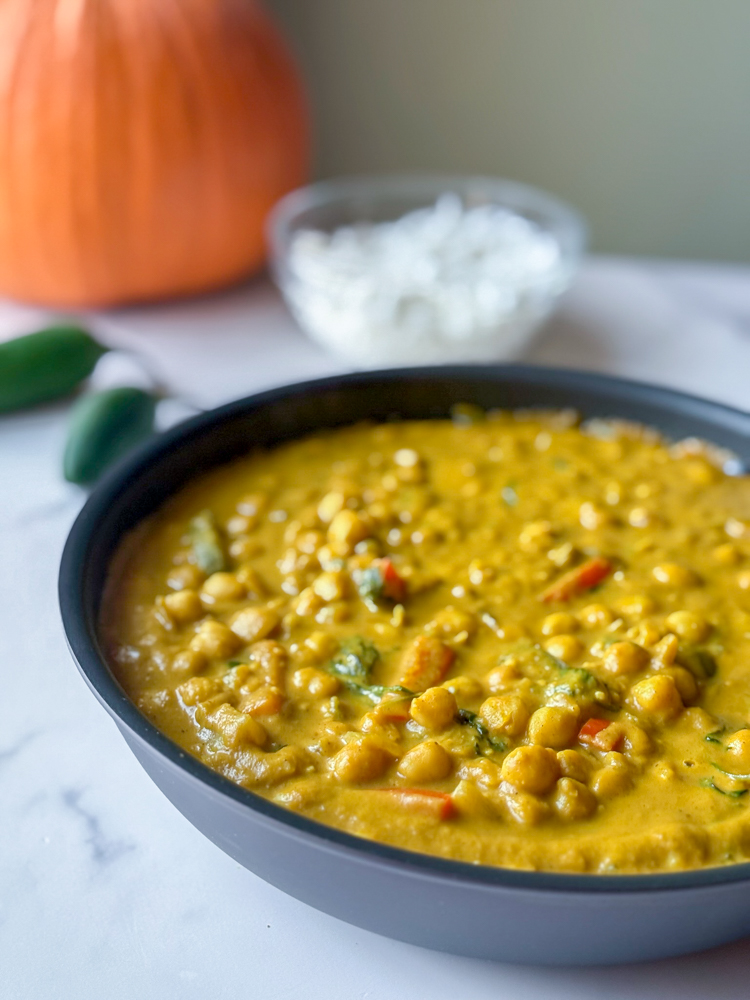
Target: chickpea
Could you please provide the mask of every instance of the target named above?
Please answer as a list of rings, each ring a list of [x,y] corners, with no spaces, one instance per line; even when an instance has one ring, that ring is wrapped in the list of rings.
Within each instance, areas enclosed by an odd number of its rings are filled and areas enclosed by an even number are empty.
[[[553,637],[545,642],[544,647],[550,654],[566,662],[571,662],[578,658],[582,653],[584,649],[583,645],[577,637],[567,634],[561,634]]]
[[[237,512],[241,515],[250,518],[256,517],[264,511],[268,504],[268,495],[262,492],[256,492],[242,497],[238,502],[236,506]]]
[[[538,552],[549,547],[552,543],[552,525],[547,521],[540,521],[536,522],[532,522],[524,526],[519,535],[519,544],[524,550],[532,552]]]
[[[458,773],[459,778],[468,779],[487,789],[495,789],[502,783],[502,776],[501,767],[484,757],[470,760],[462,764]]]
[[[670,718],[676,716],[683,709],[683,703],[677,685],[673,677],[660,673],[641,680],[632,687],[630,696],[637,710],[646,715],[651,715],[663,718]]]
[[[484,582],[492,580],[495,575],[495,570],[480,559],[473,559],[469,565],[468,570],[469,580],[472,585],[479,586]]]
[[[688,670],[679,666],[672,666],[664,670],[665,675],[671,677],[674,681],[684,705],[696,700],[699,691],[697,682],[693,674]]]
[[[326,605],[319,610],[315,615],[315,621],[321,625],[325,625],[338,624],[347,620],[351,615],[351,608],[345,601],[336,601]]]
[[[177,692],[184,704],[188,706],[193,707],[201,702],[206,700],[219,692],[221,686],[219,681],[213,678],[201,677],[193,677],[177,687]]]
[[[488,673],[486,679],[487,685],[490,691],[494,693],[506,690],[508,687],[513,685],[520,675],[517,662],[515,658],[511,658]]]
[[[236,694],[244,689],[249,690],[256,685],[256,679],[252,676],[252,671],[248,663],[236,663],[234,666],[230,667],[225,671],[221,680],[223,687],[227,690]]]
[[[492,734],[520,735],[525,729],[529,719],[529,711],[521,698],[514,694],[493,695],[485,700],[481,706],[478,714]]]
[[[327,661],[335,652],[337,644],[335,638],[326,632],[320,631],[315,631],[308,636],[304,642],[305,649],[310,651],[310,654],[319,662]]]
[[[628,515],[628,522],[631,526],[639,528],[648,527],[652,521],[652,515],[648,508],[642,506],[632,507]]]
[[[591,502],[585,502],[580,506],[579,513],[579,520],[581,525],[588,530],[596,530],[611,523],[612,519],[610,514]]]
[[[251,645],[250,656],[252,662],[269,686],[283,688],[285,672],[288,657],[285,648],[273,640],[265,639]]]
[[[434,741],[427,741],[419,744],[405,754],[399,764],[397,773],[408,781],[417,784],[429,783],[441,780],[449,774],[452,768],[452,759],[449,753],[438,743]]]
[[[711,625],[701,615],[685,610],[672,612],[666,619],[666,624],[671,632],[692,643],[701,643],[707,638],[711,631]]]
[[[256,524],[256,520],[242,515],[237,515],[230,517],[226,524],[226,531],[228,535],[233,536],[245,535],[252,531]]]
[[[582,754],[575,750],[571,749],[565,749],[557,753],[557,758],[561,773],[566,777],[572,778],[577,781],[585,784],[588,779],[591,767],[590,763]]]
[[[717,480],[719,476],[719,470],[702,457],[683,461],[683,469],[687,479],[696,485],[703,486],[709,485]]]
[[[281,618],[274,608],[265,608],[246,608],[236,613],[231,621],[231,630],[237,636],[248,643],[264,638],[273,632],[279,624]]]
[[[317,508],[317,514],[321,522],[325,524],[332,522],[334,518],[344,507],[346,502],[346,498],[343,493],[336,491],[331,491],[323,496],[320,501]]]
[[[656,645],[663,635],[663,631],[655,623],[648,621],[641,621],[627,630],[626,637],[640,646],[651,647]]]
[[[643,618],[648,615],[653,613],[655,609],[655,603],[649,596],[641,594],[623,596],[616,605],[618,612],[627,617],[632,617]]]
[[[231,655],[240,645],[240,638],[223,623],[211,619],[202,623],[190,643],[192,649],[205,653],[207,657],[211,658],[215,657],[219,658]]]
[[[323,600],[319,595],[315,593],[312,587],[306,587],[300,592],[294,605],[295,613],[301,618],[314,616],[323,606]]]
[[[207,578],[202,587],[202,595],[212,603],[216,601],[236,601],[242,599],[246,593],[245,587],[235,575],[227,572],[217,572],[212,574]]]
[[[597,803],[595,796],[582,782],[570,777],[562,777],[557,781],[553,797],[553,807],[561,818],[570,821],[583,820],[592,815],[596,809]]]
[[[200,586],[206,575],[196,565],[189,563],[185,563],[172,569],[169,573],[167,580],[168,586],[172,589],[178,591],[188,588],[193,590]]]
[[[725,543],[713,548],[712,555],[715,561],[726,566],[736,564],[742,556],[734,543]]]
[[[629,724],[625,727],[624,742],[624,749],[626,754],[631,757],[645,757],[651,752],[652,748],[651,740],[647,733],[641,728],[633,724]]]
[[[445,641],[454,641],[462,633],[473,634],[476,629],[476,621],[473,615],[449,605],[437,612],[434,618],[425,628],[425,632],[436,635]]]
[[[396,475],[401,482],[410,483],[420,483],[424,481],[425,475],[424,467],[421,459],[417,452],[412,449],[399,449],[394,456],[394,462],[396,465]]]
[[[411,468],[419,464],[420,460],[420,455],[413,449],[403,448],[396,451],[393,457],[394,464],[403,468]]]
[[[325,602],[329,602],[339,600],[346,596],[346,586],[347,578],[345,573],[341,571],[327,571],[322,573],[313,581],[312,588],[313,592]]]
[[[727,535],[736,539],[740,539],[750,534],[750,525],[743,521],[730,517],[725,523],[724,529]]]
[[[615,643],[609,647],[604,658],[602,666],[609,673],[616,676],[635,673],[645,668],[649,661],[648,653],[640,646],[630,641],[624,641]]]
[[[373,737],[364,736],[361,740],[348,743],[338,751],[332,759],[331,764],[334,774],[342,781],[349,783],[357,783],[370,781],[380,777],[388,767],[391,761],[391,756]]]
[[[312,555],[316,554],[323,544],[325,539],[323,533],[317,530],[306,530],[297,535],[294,541],[295,546],[300,552],[308,555]]]
[[[249,715],[239,711],[228,704],[221,704],[208,718],[209,726],[220,734],[224,743],[231,748],[237,748],[245,744],[263,747],[267,740],[267,733],[263,726]]]
[[[238,536],[229,544],[229,553],[232,558],[239,561],[247,561],[253,559],[263,552],[263,546],[255,539],[245,536]]]
[[[539,795],[543,795],[550,791],[559,776],[560,768],[554,751],[545,747],[535,745],[533,746],[520,746],[510,752],[503,761],[501,773],[503,779],[520,791],[524,791]]]
[[[380,738],[397,742],[399,738],[399,730],[395,724],[373,710],[364,714],[360,719],[359,726],[361,732],[374,734]]]
[[[176,676],[182,676],[186,677],[195,675],[205,668],[208,661],[204,652],[188,648],[180,651],[173,657],[171,665],[172,673]]]
[[[570,565],[573,561],[577,551],[570,542],[568,542],[549,550],[547,556],[552,563],[559,568],[564,568]]]
[[[732,772],[746,774],[750,773],[750,729],[745,728],[736,732],[725,744],[728,758],[731,759],[732,768],[737,769]]]
[[[337,678],[313,667],[305,667],[298,670],[292,675],[291,684],[297,690],[319,699],[331,697],[337,693],[341,685]]]
[[[346,736],[351,732],[346,722],[329,719],[315,733],[318,748],[327,757],[332,757],[341,748]]]
[[[525,629],[516,623],[512,622],[508,622],[499,626],[497,630],[497,637],[505,641],[515,641],[525,637],[526,633]]]
[[[655,566],[653,570],[653,576],[658,582],[671,587],[679,588],[695,586],[698,582],[696,574],[691,570],[685,567],[675,563],[666,563]]]
[[[676,777],[676,773],[672,764],[665,760],[658,760],[653,763],[649,769],[649,774],[661,781],[666,783],[675,781]]]
[[[359,514],[347,508],[345,508],[335,515],[329,526],[327,534],[328,541],[336,554],[343,556],[350,555],[353,551],[356,544],[369,536],[370,530]]]
[[[567,612],[556,612],[545,617],[541,626],[541,631],[544,636],[556,636],[575,632],[579,627],[579,623],[573,615]]]
[[[242,712],[253,717],[278,714],[281,710],[285,701],[283,692],[279,688],[263,685],[243,697],[240,707]]]
[[[691,707],[685,709],[680,721],[704,736],[719,729],[719,724],[718,720],[703,709],[699,707]]]
[[[456,807],[461,814],[469,816],[488,818],[493,815],[492,805],[472,780],[464,779],[459,782],[451,796]]]
[[[512,819],[524,826],[536,825],[544,820],[548,814],[549,809],[546,803],[542,802],[533,794],[518,790],[509,790],[504,797],[506,805]]]
[[[653,652],[653,657],[655,665],[660,669],[673,664],[679,651],[679,644],[675,634],[669,633],[662,638],[655,646]]]
[[[570,708],[559,706],[545,706],[538,709],[532,714],[528,724],[528,738],[531,743],[557,750],[563,749],[573,742],[578,732],[578,713]]]
[[[203,606],[198,595],[194,590],[186,588],[167,595],[163,598],[164,605],[172,619],[179,624],[184,624],[192,622],[202,617],[205,613]]]
[[[606,606],[602,604],[590,604],[583,608],[578,615],[579,619],[585,628],[591,629],[602,628],[612,623],[614,616],[611,610]]]
[[[439,731],[448,727],[453,721],[457,712],[457,705],[455,695],[445,687],[431,687],[412,701],[410,709],[410,715],[418,724],[431,731]]]
[[[459,675],[444,682],[443,687],[455,695],[455,699],[465,702],[470,702],[475,701],[483,696],[484,692],[484,688],[480,681],[472,677],[468,677],[463,675]]]
[[[605,766],[595,772],[591,781],[591,789],[598,798],[603,799],[612,798],[629,790],[632,785],[632,779],[627,769],[623,768]]]
[[[237,580],[244,586],[246,594],[253,600],[259,600],[263,598],[267,591],[262,579],[256,570],[249,564],[244,564],[239,567],[236,573]]]

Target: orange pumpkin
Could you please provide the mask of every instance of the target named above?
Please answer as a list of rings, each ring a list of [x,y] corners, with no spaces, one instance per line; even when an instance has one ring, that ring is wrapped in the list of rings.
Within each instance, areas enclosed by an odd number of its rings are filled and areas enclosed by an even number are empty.
[[[0,5],[0,294],[55,306],[99,306],[200,292],[229,283],[258,268],[264,261],[263,223],[273,202],[305,179],[308,159],[308,125],[301,85],[289,52],[271,21],[255,0],[1,0]]]

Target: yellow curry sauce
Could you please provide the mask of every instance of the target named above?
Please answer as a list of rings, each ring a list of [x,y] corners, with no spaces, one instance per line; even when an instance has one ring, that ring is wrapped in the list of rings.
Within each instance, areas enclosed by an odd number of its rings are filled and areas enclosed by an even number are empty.
[[[725,475],[719,457],[692,441],[669,447],[654,431],[600,420],[581,427],[570,413],[477,413],[459,406],[453,420],[361,425],[325,432],[235,461],[197,479],[136,531],[117,558],[105,602],[103,627],[115,672],[136,704],[162,731],[213,769],[250,790],[313,819],[389,844],[475,863],[564,871],[641,872],[721,864],[750,858],[750,478]]]

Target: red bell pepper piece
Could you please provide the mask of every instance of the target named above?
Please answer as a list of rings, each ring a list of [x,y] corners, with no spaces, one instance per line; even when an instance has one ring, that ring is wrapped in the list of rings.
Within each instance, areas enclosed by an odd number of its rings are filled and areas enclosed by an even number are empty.
[[[612,570],[612,564],[605,557],[594,557],[565,574],[542,593],[540,598],[544,603],[566,601],[578,593],[588,590],[596,586],[606,578]]]
[[[411,700],[400,700],[394,699],[381,701],[372,711],[372,714],[376,716],[379,720],[390,722],[407,722],[410,718],[410,710]]]
[[[395,568],[390,558],[386,557],[375,561],[382,575],[383,583],[383,596],[391,599],[400,604],[404,600],[406,591],[406,584],[404,580]]]
[[[455,652],[435,637],[422,634],[416,637],[403,654],[401,672],[397,683],[413,692],[421,692],[442,682],[449,670],[455,658]]]
[[[610,721],[598,718],[590,718],[581,728],[578,735],[578,740],[583,743],[592,743],[598,734],[611,725]]]
[[[432,790],[406,788],[378,789],[383,794],[389,796],[402,807],[412,812],[423,814],[441,820],[446,820],[455,816],[457,811],[452,798],[449,794]]]

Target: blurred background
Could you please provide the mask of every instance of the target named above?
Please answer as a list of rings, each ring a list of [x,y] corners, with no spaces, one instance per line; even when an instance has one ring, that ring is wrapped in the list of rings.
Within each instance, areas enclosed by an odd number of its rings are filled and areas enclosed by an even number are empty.
[[[593,251],[735,261],[750,261],[750,58],[750,2],[742,0],[417,0],[268,0],[299,56],[313,105],[316,134],[315,172],[319,177],[409,169],[492,174],[515,178],[550,190],[577,206],[590,219]]]

